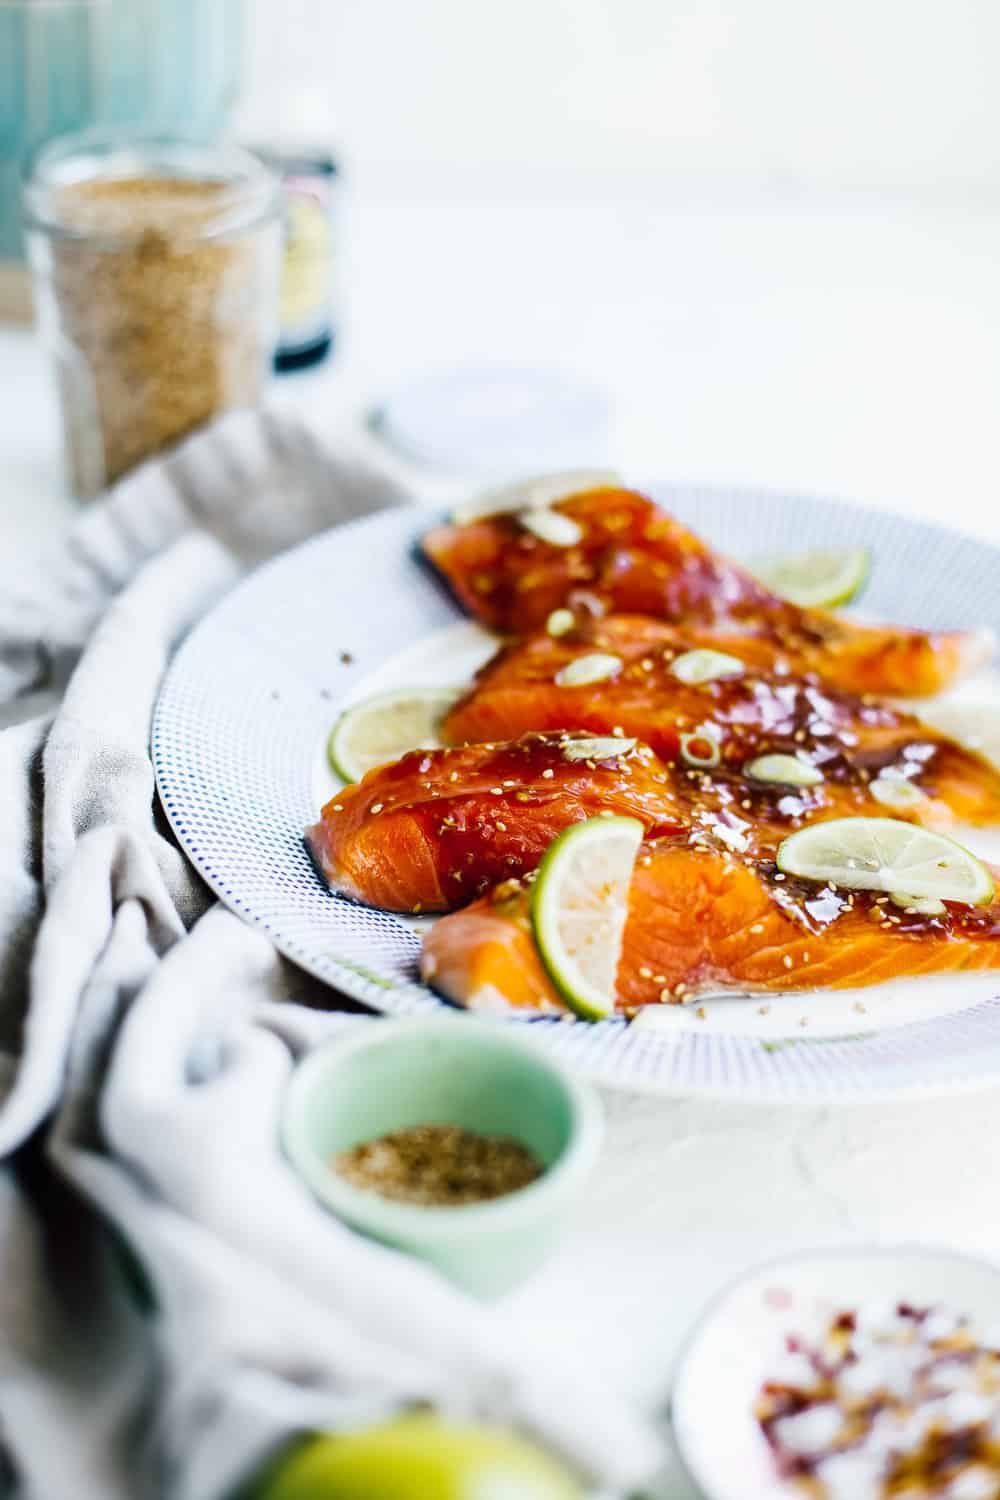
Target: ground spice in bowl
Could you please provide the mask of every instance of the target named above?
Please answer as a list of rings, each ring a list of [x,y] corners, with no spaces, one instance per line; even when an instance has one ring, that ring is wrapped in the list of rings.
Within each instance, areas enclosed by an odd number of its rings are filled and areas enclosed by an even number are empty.
[[[497,1199],[526,1187],[543,1175],[544,1167],[532,1151],[516,1140],[506,1137],[478,1134],[453,1125],[423,1124],[404,1128],[338,1153],[330,1160],[334,1171],[352,1186],[390,1200],[429,1207],[461,1206]]]

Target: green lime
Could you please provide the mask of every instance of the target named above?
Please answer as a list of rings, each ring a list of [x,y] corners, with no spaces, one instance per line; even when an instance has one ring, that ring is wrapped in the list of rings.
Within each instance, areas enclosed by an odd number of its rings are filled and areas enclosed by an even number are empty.
[[[544,855],[532,888],[531,912],[535,939],[545,967],[562,998],[577,1015],[590,1020],[604,1019],[614,1011],[616,976],[627,912],[629,887],[636,856],[644,834],[640,822],[623,816],[598,816],[570,826],[554,840]]]
[[[914,897],[976,905],[989,904],[995,891],[990,870],[967,849],[941,834],[896,819],[859,817],[837,819],[810,825],[785,838],[777,852],[777,866],[783,873],[821,882],[832,881],[842,888],[906,893]]]
[[[328,757],[333,770],[347,782],[357,782],[372,768],[395,760],[413,749],[439,749],[442,743],[439,733],[441,719],[456,700],[456,692],[443,689],[429,688],[394,692],[363,701],[347,708],[336,723],[328,739]]]
[[[871,562],[869,550],[863,547],[817,548],[802,553],[759,558],[749,564],[749,568],[756,578],[775,594],[798,606],[810,608],[834,608],[847,603],[857,597],[869,577]]]
[[[245,1500],[508,1500],[583,1500],[583,1492],[563,1466],[530,1443],[510,1433],[480,1425],[447,1423],[434,1415],[422,1413],[404,1416],[382,1425],[355,1432],[320,1435],[307,1440],[277,1460],[265,1476],[251,1488]]]

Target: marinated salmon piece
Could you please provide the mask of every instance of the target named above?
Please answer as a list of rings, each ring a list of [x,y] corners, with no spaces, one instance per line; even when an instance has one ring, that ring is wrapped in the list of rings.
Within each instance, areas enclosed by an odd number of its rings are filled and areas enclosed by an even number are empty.
[[[617,1008],[626,1014],[650,1004],[686,1004],[700,995],[730,991],[749,994],[868,987],[893,978],[1000,969],[1000,904],[972,908],[949,903],[941,916],[928,916],[876,893],[843,891],[783,877],[769,860],[736,861],[723,850],[692,847],[688,839],[677,835],[657,840],[640,856],[633,878],[617,984]],[[424,939],[421,976],[444,996],[465,1008],[543,1013],[564,1009],[537,952],[530,919],[530,884],[511,880],[466,909],[439,920]]]
[[[993,645],[988,633],[961,631],[929,633],[898,627],[863,626],[823,611],[804,609],[777,598],[739,566],[714,553],[697,536],[638,492],[608,487],[580,493],[552,507],[551,515],[566,518],[557,528],[530,529],[517,515],[503,514],[434,529],[424,540],[424,550],[467,610],[486,625],[505,633],[525,633],[542,627],[553,610],[576,604],[592,610],[649,615],[668,622],[707,627],[718,633],[722,649],[748,653],[755,642],[760,666],[780,655],[795,672],[812,671],[847,690],[905,696],[935,694],[989,657]]]
[[[394,763],[371,770],[359,783],[345,788],[324,806],[320,820],[306,835],[315,862],[331,888],[367,904],[394,911],[437,912],[461,905],[504,878],[533,870],[553,838],[566,827],[604,811],[636,817],[650,834],[689,826],[682,798],[673,790],[670,774],[650,749],[623,740],[600,743],[566,734],[528,734],[509,743],[480,744],[456,749],[413,751]]]
[[[601,620],[579,620],[566,634],[554,636],[544,630],[502,648],[480,671],[471,690],[453,707],[442,725],[446,738],[455,742],[514,737],[528,730],[585,730],[598,735],[621,733],[639,738],[682,772],[685,745],[709,760],[717,758],[704,735],[715,736],[719,768],[700,774],[700,780],[727,781],[734,793],[733,806],[742,809],[750,822],[774,823],[809,814],[890,811],[930,826],[945,827],[956,819],[981,825],[1000,823],[1000,770],[915,717],[870,696],[860,697],[822,683],[814,674],[804,678],[790,674],[781,663],[764,666],[735,653],[713,680],[688,682],[683,671],[693,652],[718,645],[712,635],[672,626],[645,616],[611,615]],[[822,780],[812,787],[761,782],[745,772],[759,756],[790,755]],[[908,805],[889,806],[892,788],[880,799],[886,780],[896,778],[923,793]]]

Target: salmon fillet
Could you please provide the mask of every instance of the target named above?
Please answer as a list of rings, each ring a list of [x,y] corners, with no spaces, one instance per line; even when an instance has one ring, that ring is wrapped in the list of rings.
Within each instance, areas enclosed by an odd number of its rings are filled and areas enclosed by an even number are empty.
[[[704,633],[684,630],[644,616],[612,615],[600,620],[580,620],[572,631],[556,638],[544,630],[503,648],[478,672],[474,685],[446,716],[442,732],[452,742],[513,738],[529,730],[584,730],[605,736],[618,731],[643,740],[668,762],[679,759],[681,736],[707,723],[719,732],[720,769],[712,778],[730,778],[739,802],[748,799],[750,820],[772,822],[806,813],[883,814],[889,809],[872,805],[870,784],[884,770],[907,777],[928,799],[907,814],[927,826],[946,827],[956,819],[980,825],[1000,823],[1000,773],[991,763],[913,717],[868,695],[862,698],[806,678],[750,664],[744,672],[697,685],[684,684],[671,670],[679,655],[715,641]],[[765,752],[805,756],[824,776],[823,784],[809,789],[740,780],[745,765]],[[620,663],[607,679],[579,686],[561,685],[556,678],[570,663],[595,654],[606,655]]]
[[[900,909],[889,898],[866,892],[848,893],[780,876],[770,860],[735,862],[722,851],[694,849],[683,835],[658,840],[641,853],[632,882],[618,978],[617,1008],[626,1014],[650,1004],[687,1003],[700,995],[728,991],[758,993],[866,987],[899,977],[1000,969],[1000,902],[983,909],[950,904],[942,917],[930,917]],[[543,1013],[564,1010],[539,957],[531,929],[529,884],[510,880],[464,910],[440,919],[424,939],[421,976],[444,996],[465,1008]]]
[[[989,657],[993,644],[984,632],[957,631],[930,633],[899,627],[860,626],[823,611],[803,609],[777,598],[740,567],[713,552],[697,536],[636,491],[604,487],[573,496],[552,509],[578,529],[578,540],[571,545],[554,545],[526,529],[514,515],[497,515],[463,525],[445,524],[431,531],[423,542],[425,554],[446,579],[461,604],[481,622],[504,633],[525,633],[543,626],[551,610],[578,602],[591,609],[649,615],[666,621],[711,628],[719,636],[719,647],[766,666],[781,658],[796,672],[812,671],[850,691],[917,697],[937,693]]]
[[[637,817],[648,833],[672,831],[688,826],[689,817],[665,767],[647,746],[634,746],[596,761],[574,759],[573,736],[528,734],[510,743],[475,745],[451,750],[413,751],[392,764],[373,769],[358,784],[346,787],[324,806],[320,820],[305,835],[317,866],[332,889],[385,910],[434,913],[464,904],[500,880],[535,868],[552,839],[568,825],[605,811]]]

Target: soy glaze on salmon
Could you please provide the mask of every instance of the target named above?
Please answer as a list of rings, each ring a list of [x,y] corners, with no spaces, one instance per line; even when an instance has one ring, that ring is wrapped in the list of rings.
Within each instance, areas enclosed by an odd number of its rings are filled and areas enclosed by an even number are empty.
[[[715,680],[690,685],[675,675],[675,664],[687,653],[712,641],[710,636],[673,627],[644,616],[613,615],[601,620],[580,620],[568,633],[556,637],[544,630],[502,648],[478,673],[472,688],[446,716],[442,732],[452,743],[516,737],[527,731],[577,730],[599,735],[623,733],[648,743],[663,759],[682,768],[682,739],[691,735],[713,756],[704,736],[715,736],[720,768],[704,774],[735,786],[758,756],[778,754],[793,756],[824,779],[810,788],[761,782],[748,775],[737,799],[751,822],[820,814],[893,813],[932,827],[946,827],[956,820],[982,825],[1000,824],[1000,772],[990,762],[910,715],[873,697],[848,694],[818,680],[740,662]],[[872,783],[902,778],[924,795],[905,810],[873,804]],[[593,662],[608,675],[576,686],[560,680],[571,664]]]
[[[942,916],[922,915],[872,892],[847,892],[783,877],[769,860],[734,860],[723,850],[693,847],[682,834],[656,841],[641,853],[633,876],[617,982],[616,1008],[625,1015],[654,1004],[684,1004],[710,993],[754,994],[868,987],[896,978],[1000,969],[1000,903],[982,908],[948,904]],[[530,884],[512,879],[466,908],[439,920],[424,939],[420,970],[424,980],[449,1000],[469,1009],[554,1014],[565,1009],[545,970],[534,939],[530,915]]]
[[[668,622],[711,628],[720,648],[769,666],[780,660],[796,672],[816,672],[827,681],[854,692],[923,697],[939,692],[990,656],[993,638],[981,631],[926,632],[902,627],[860,625],[825,611],[798,607],[775,596],[742,568],[714,552],[692,532],[637,491],[607,486],[577,494],[552,507],[551,515],[563,518],[559,540],[545,540],[513,513],[436,527],[424,540],[424,553],[441,573],[462,605],[485,625],[507,634],[527,633],[543,626],[552,611],[565,607],[649,615]]]
[[[637,817],[648,833],[673,831],[689,826],[684,801],[673,789],[671,774],[648,747],[625,742],[594,759],[571,735],[528,734],[509,743],[490,743],[445,750],[417,750],[369,772],[359,783],[344,788],[324,806],[319,822],[305,835],[315,861],[331,889],[378,908],[406,912],[439,912],[463,905],[500,880],[534,870],[552,839],[567,826],[605,811]]]

